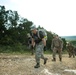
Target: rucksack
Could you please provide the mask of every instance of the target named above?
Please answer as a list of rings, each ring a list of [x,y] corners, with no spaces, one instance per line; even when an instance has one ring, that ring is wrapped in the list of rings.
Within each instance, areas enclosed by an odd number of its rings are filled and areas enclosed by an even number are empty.
[[[38,29],[38,37],[40,38],[39,32],[41,31],[43,34],[46,41],[47,39],[47,33],[45,29]]]

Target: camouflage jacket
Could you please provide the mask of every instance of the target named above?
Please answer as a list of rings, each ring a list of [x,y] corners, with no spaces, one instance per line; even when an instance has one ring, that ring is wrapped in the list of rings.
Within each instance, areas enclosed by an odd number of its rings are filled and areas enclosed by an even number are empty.
[[[54,38],[52,41],[51,48],[52,49],[55,47],[59,48],[63,48],[63,41],[62,40],[58,38]]]

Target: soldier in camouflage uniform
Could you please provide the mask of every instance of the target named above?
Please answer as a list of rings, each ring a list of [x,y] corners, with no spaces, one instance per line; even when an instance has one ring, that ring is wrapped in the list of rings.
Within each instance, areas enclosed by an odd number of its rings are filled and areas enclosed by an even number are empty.
[[[31,48],[31,54],[34,55],[34,48],[32,44],[32,37],[30,33],[27,34],[28,42],[28,46],[30,50]]]
[[[59,60],[62,61],[62,54],[63,42],[61,39],[62,38],[57,37],[59,36],[55,34],[53,36],[54,38],[52,40],[51,48],[53,51],[53,57],[52,61],[56,61],[56,54],[58,51],[59,56]]]
[[[48,59],[44,57],[43,52],[43,48],[45,51],[46,47],[46,41],[43,34],[41,33],[43,32],[39,32],[40,38],[38,36],[38,31],[35,26],[31,27],[32,33],[32,45],[35,41],[36,48],[35,52],[36,50],[35,54],[36,64],[34,67],[35,68],[39,68],[40,66],[40,59],[41,57],[44,61],[44,64],[46,64],[47,60]]]
[[[74,47],[72,43],[68,43],[66,47],[67,47],[68,55],[69,53],[69,57],[70,59],[72,55],[74,59],[75,58],[75,54]]]

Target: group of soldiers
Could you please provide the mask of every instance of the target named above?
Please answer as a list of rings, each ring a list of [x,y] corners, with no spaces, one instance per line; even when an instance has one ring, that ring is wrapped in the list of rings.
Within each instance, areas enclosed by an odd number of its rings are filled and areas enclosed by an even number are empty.
[[[37,28],[35,26],[31,27],[31,32],[32,32],[32,35],[30,36],[30,34],[27,35],[28,36],[28,39],[29,41],[28,40],[29,48],[31,48],[32,51],[32,56],[34,54],[34,51],[35,51],[35,60],[36,60],[36,65],[34,66],[34,68],[39,68],[40,67],[40,58],[42,58],[44,60],[44,66],[47,63],[48,58],[44,57],[44,52],[43,51],[46,50],[46,41],[45,38],[44,38],[45,36],[42,34],[42,32],[39,33],[40,36],[40,38],[38,37],[38,31]],[[55,34],[53,35],[53,39],[52,39],[51,48],[53,52],[53,55],[52,58],[53,58],[52,61],[56,61],[56,53],[58,53],[59,56],[59,60],[61,62],[62,61],[62,49],[63,49],[63,42],[62,39],[59,36]],[[67,43],[67,46],[66,47],[67,47],[67,52],[68,52],[70,58],[72,56],[75,57],[75,52],[74,53],[75,49],[71,43]],[[34,48],[34,47],[36,47]],[[34,50],[35,49],[35,50]]]

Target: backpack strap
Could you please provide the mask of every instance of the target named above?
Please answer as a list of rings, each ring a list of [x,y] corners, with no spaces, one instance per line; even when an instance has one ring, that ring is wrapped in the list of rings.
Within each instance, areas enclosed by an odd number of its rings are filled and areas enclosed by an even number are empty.
[[[40,35],[39,31],[40,33],[39,29],[37,33],[39,39],[40,38],[41,39]]]

